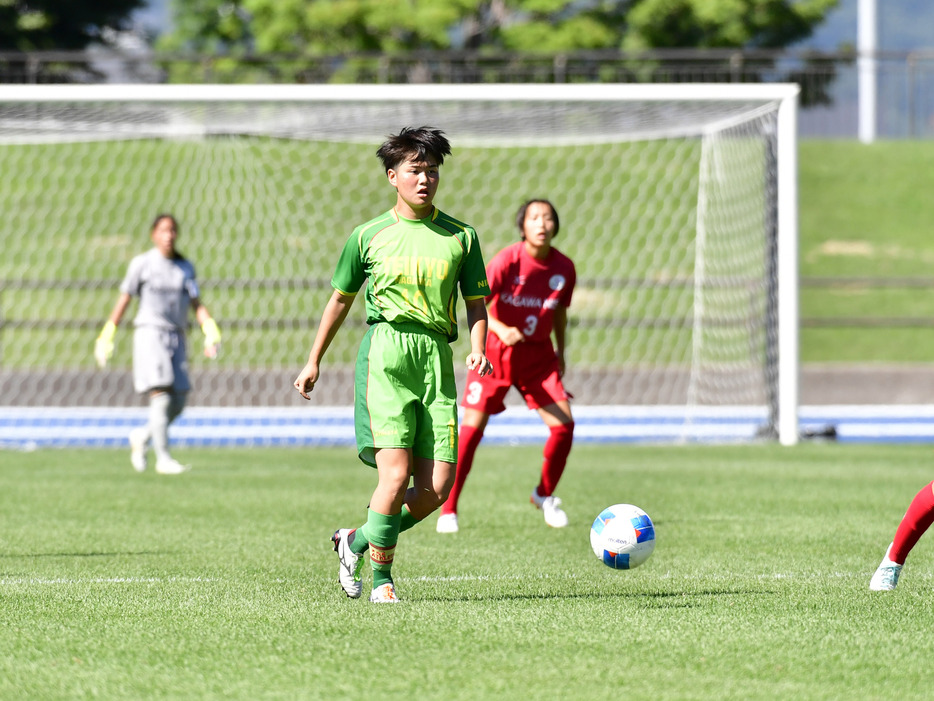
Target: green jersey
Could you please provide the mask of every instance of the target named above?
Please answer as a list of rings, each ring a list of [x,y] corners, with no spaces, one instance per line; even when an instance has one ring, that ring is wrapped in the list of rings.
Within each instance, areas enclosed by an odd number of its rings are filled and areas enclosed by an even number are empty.
[[[420,220],[402,219],[393,209],[356,228],[342,250],[331,284],[338,291],[346,295],[355,295],[368,280],[365,296],[368,325],[380,322],[417,323],[454,341],[457,337],[456,307],[458,287],[465,300],[485,297],[490,293],[477,234],[474,229],[434,208],[432,215]]]

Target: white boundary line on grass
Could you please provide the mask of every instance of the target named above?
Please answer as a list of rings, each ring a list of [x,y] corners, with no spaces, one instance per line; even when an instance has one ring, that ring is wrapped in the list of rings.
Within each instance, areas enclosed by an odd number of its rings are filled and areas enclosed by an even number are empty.
[[[421,576],[412,578],[408,581],[430,583],[485,581],[509,581],[535,579],[540,580],[552,579],[561,580],[578,580],[584,578],[575,574],[556,575],[545,573],[533,576],[523,575],[466,575],[444,576]],[[785,573],[781,572],[756,574],[750,576],[761,580],[774,579],[778,580],[787,579],[823,577],[844,578],[869,578],[873,571],[867,570],[863,572],[835,572],[821,573],[805,572]],[[691,580],[697,579],[704,580],[737,579],[732,575],[724,576],[690,573],[685,573],[678,575],[667,573],[644,575],[657,580],[672,580],[676,579]],[[931,578],[931,573],[919,573],[918,578]],[[621,570],[619,575],[624,578],[627,574]]]
[[[178,576],[180,577],[107,577],[85,578],[42,578],[38,577],[0,578],[0,586],[40,585],[53,586],[59,585],[108,584],[214,583],[226,581],[222,578]],[[406,579],[406,581],[422,583],[434,583],[535,580],[581,580],[582,576],[575,574],[559,574],[540,573],[536,575],[477,575],[421,576]],[[819,577],[868,579],[873,571],[860,571],[818,573],[810,572],[789,572],[760,573],[751,577],[761,580],[776,580]],[[724,576],[690,573],[675,575],[670,572],[645,576],[657,580],[728,580],[736,579],[733,575]],[[911,575],[912,579],[931,580],[934,576],[933,572],[916,572]],[[271,578],[269,584],[283,584],[286,580],[280,578]],[[620,577],[626,578],[625,572],[620,571]]]
[[[115,577],[83,578],[31,578],[0,578],[0,586],[23,585],[65,585],[88,584],[140,584],[163,583],[210,583],[223,581],[217,578],[201,577],[169,577],[165,578],[153,577]]]

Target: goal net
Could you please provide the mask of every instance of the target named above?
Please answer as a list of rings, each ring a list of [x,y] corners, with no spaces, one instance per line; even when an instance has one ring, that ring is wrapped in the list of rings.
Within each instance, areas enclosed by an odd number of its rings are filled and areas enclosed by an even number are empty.
[[[782,85],[138,86],[7,86],[0,99],[0,368],[4,405],[102,406],[137,404],[130,380],[132,307],[118,334],[112,365],[102,373],[95,365],[91,348],[131,257],[149,248],[148,227],[157,212],[172,212],[180,223],[179,249],[196,265],[204,300],[225,333],[221,357],[212,362],[199,356],[200,330],[191,331],[192,406],[285,406],[296,402],[290,383],[306,359],[340,248],[354,226],[393,206],[394,196],[374,152],[385,137],[405,126],[429,125],[445,130],[454,151],[443,167],[437,206],[478,229],[486,259],[518,237],[514,212],[530,196],[552,200],[563,223],[555,245],[575,261],[579,282],[569,314],[567,385],[577,404],[683,407],[686,420],[703,407],[739,406],[764,408],[764,432],[790,444],[797,437],[796,86]],[[358,305],[329,350],[317,392],[329,406],[351,405],[354,355],[364,327],[364,309]],[[467,355],[466,334],[462,332],[454,357]]]

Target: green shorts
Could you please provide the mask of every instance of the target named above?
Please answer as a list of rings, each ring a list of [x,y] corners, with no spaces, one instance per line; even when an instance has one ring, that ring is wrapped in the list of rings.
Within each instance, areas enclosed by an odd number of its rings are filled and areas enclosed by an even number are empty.
[[[452,350],[446,338],[417,324],[378,323],[371,326],[362,342],[357,356],[355,372],[355,433],[359,457],[366,464],[375,466],[375,448],[412,448],[414,456],[453,463],[457,462],[457,397]]]

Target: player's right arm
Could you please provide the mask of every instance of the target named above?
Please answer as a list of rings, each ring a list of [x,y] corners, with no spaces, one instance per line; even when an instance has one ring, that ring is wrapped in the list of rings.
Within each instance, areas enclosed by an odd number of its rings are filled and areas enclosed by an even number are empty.
[[[495,316],[492,312],[496,310],[498,301],[504,289],[513,261],[514,246],[509,246],[496,254],[490,262],[486,270],[489,287],[489,293],[487,297],[488,325],[489,330],[506,346],[513,346],[524,340],[524,335],[520,329],[508,325]],[[516,274],[515,270],[512,275]]]
[[[94,353],[96,361],[100,368],[104,368],[113,354],[116,329],[131,301],[131,295],[125,292],[121,292],[108,318],[95,342]]]
[[[307,363],[294,382],[295,389],[306,399],[311,399],[308,395],[313,389],[319,377],[319,364],[329,346],[345,319],[356,296],[343,293],[338,290],[334,290],[323,312]]]
[[[488,319],[486,307],[483,298],[465,299],[468,327],[470,331],[471,351],[467,358],[466,364],[469,370],[474,370],[482,377],[493,372],[492,364],[486,356],[487,323]]]
[[[524,334],[518,328],[509,326],[491,315],[487,318],[490,331],[496,335],[505,346],[513,346],[524,340]]]

